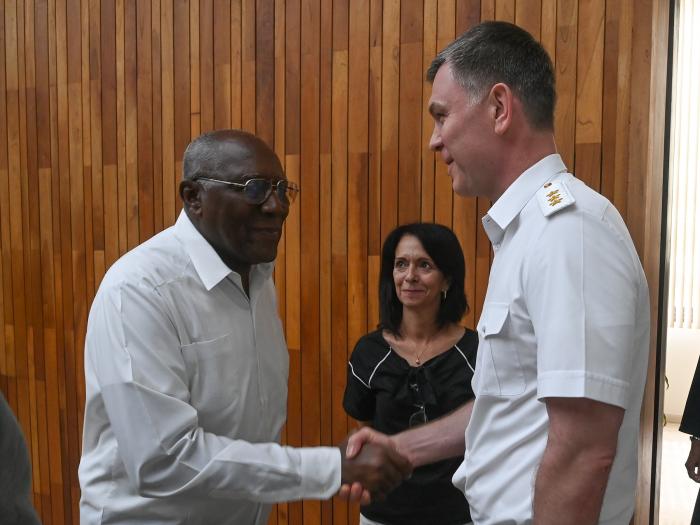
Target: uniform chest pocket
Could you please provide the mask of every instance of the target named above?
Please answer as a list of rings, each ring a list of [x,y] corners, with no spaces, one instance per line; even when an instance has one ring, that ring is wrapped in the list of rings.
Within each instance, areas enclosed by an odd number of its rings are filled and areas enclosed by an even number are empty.
[[[509,303],[498,303],[492,302],[484,304],[484,310],[479,325],[479,330],[482,337],[482,343],[478,352],[482,354],[482,365],[480,385],[480,393],[507,396],[513,396],[521,394],[525,391],[526,382],[518,350],[517,338],[513,338],[510,333],[509,318]]]
[[[232,334],[227,334],[223,336],[182,346],[181,350],[187,369],[190,393],[190,404],[199,411],[200,418],[210,416],[224,410],[230,410],[240,403],[246,387],[245,383],[251,372],[255,375],[254,363],[248,363],[247,356],[238,350]]]

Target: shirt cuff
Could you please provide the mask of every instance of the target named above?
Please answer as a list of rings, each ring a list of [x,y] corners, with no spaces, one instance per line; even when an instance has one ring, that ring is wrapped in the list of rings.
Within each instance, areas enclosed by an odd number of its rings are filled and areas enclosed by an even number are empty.
[[[549,371],[538,374],[538,399],[553,397],[585,398],[621,407],[627,410],[629,402],[629,383],[612,377],[581,371]]]
[[[306,447],[297,449],[300,453],[301,463],[301,478],[303,499],[327,499],[335,495],[340,488],[341,480],[341,457],[340,450],[336,447]]]

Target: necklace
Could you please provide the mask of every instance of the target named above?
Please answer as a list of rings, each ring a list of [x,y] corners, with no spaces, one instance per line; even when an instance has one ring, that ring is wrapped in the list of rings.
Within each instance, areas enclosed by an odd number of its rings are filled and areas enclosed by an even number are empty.
[[[416,366],[419,366],[421,363],[420,359],[423,354],[428,347],[426,346],[415,358],[415,362]]]
[[[430,349],[430,344],[435,336],[437,334],[434,334],[434,335],[427,339],[426,343],[423,349],[416,356],[415,354],[414,361],[416,366],[420,366],[421,364],[421,358],[426,351]]]

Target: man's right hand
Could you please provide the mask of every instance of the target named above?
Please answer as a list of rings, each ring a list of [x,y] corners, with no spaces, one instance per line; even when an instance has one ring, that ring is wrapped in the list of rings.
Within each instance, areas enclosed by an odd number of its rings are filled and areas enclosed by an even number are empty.
[[[371,500],[382,500],[392,490],[411,474],[412,468],[408,460],[398,453],[387,436],[377,433],[380,439],[368,439],[363,435],[370,429],[364,428],[345,441],[340,447],[342,462],[342,471],[341,480],[343,484],[345,494],[340,494],[347,497],[350,491],[347,487],[351,484],[363,492],[365,496],[352,498],[356,500],[360,499],[362,503],[368,503],[371,495]]]
[[[446,459],[463,455],[465,443],[464,437],[466,428],[470,418],[474,400],[471,400],[442,418],[397,434],[388,436],[366,426],[351,435],[347,439],[347,450],[342,450],[344,460],[355,457],[369,445],[380,445],[406,459],[408,469]],[[344,480],[337,496],[365,505],[376,497],[373,491],[358,480]]]

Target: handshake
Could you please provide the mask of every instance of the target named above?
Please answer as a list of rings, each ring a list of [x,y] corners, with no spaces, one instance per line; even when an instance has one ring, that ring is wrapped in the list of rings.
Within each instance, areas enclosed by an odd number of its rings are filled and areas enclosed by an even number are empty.
[[[341,488],[338,494],[341,498],[366,504],[373,500],[380,500],[385,499],[388,493],[410,476],[413,468],[408,459],[397,451],[395,444],[390,437],[375,431],[367,426],[347,437],[339,447],[341,454]]]

